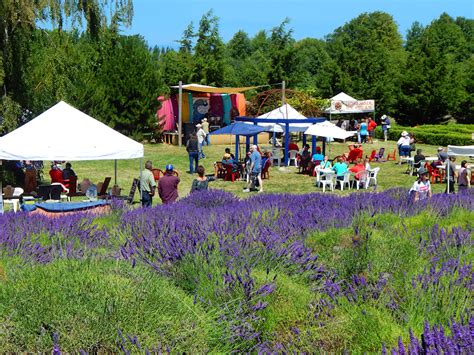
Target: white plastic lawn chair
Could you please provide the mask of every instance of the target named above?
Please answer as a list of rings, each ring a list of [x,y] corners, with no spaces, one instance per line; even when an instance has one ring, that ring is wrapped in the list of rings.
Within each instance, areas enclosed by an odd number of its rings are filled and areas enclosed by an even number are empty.
[[[339,184],[342,192],[343,190],[345,185],[347,185],[347,187],[349,190],[351,185],[350,182],[350,176],[351,176],[350,172],[346,172],[343,177],[344,177],[343,180],[338,180],[336,181],[340,183]]]
[[[297,166],[297,161],[296,157],[299,152],[296,150],[290,150],[289,153],[288,166],[290,166],[292,161],[294,162],[294,166]]]
[[[281,150],[279,149],[272,149],[272,163],[276,160],[279,167],[281,164]]]
[[[334,189],[336,181],[336,176],[335,172],[323,172],[319,178],[319,182],[322,186],[323,190],[324,193],[325,191],[326,186],[329,186],[332,192]]]
[[[12,196],[12,198],[7,198],[3,200],[5,205],[12,205],[14,212],[17,212],[20,208],[20,197],[24,192],[24,190],[23,189],[19,187],[15,187]]]
[[[380,167],[377,167],[369,171],[368,177],[367,188],[370,184],[372,180],[373,181],[375,187],[377,184],[377,176],[380,169]]]
[[[355,179],[354,177],[354,182],[356,186],[357,191],[358,190],[365,187],[367,190],[368,186],[368,183],[367,185],[369,175],[367,171],[362,171],[358,173],[357,174],[359,178],[360,179]]]

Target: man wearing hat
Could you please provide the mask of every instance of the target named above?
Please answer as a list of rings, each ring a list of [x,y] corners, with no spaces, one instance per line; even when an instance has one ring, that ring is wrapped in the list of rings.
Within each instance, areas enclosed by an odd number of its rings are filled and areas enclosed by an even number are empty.
[[[410,190],[410,194],[414,194],[414,202],[428,198],[431,198],[432,194],[428,171],[422,166],[418,171],[419,178],[415,182]]]
[[[203,118],[202,123],[202,129],[206,135],[204,142],[205,144],[209,146],[210,144],[209,126],[209,124],[207,118]]]
[[[205,158],[205,156],[202,149],[203,144],[206,138],[206,134],[203,129],[201,124],[198,123],[196,126],[197,132],[196,136],[197,135],[199,146],[199,159],[201,159]]]
[[[391,124],[390,119],[387,115],[383,114],[381,118],[382,125],[382,129],[384,136],[384,141],[386,142],[388,139],[389,131],[391,127],[390,124]]]
[[[399,156],[400,158],[399,165],[401,165],[401,157],[407,157],[409,156],[411,151],[410,142],[410,138],[408,133],[409,132],[403,131],[400,138],[397,142],[397,146],[399,151]]]
[[[175,174],[173,164],[167,164],[165,170],[166,170],[164,176],[159,179],[158,184],[158,192],[163,204],[168,204],[176,201],[178,197],[178,187],[180,180]]]

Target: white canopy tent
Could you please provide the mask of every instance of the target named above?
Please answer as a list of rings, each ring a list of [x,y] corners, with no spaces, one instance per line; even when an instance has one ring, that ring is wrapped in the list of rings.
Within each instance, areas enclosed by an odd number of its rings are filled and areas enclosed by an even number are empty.
[[[454,146],[448,145],[447,150],[448,157],[449,156],[468,156],[473,157],[474,155],[474,145],[468,146]],[[450,159],[448,159],[447,162],[447,166],[446,170],[447,172],[447,176],[448,176],[450,169]],[[448,186],[447,190],[449,191],[449,186],[450,182],[448,177],[447,179],[447,186]]]
[[[343,129],[328,121],[317,123],[309,127],[304,133],[310,135],[329,138],[338,139],[346,139],[351,136],[357,133],[353,131],[347,131]]]
[[[256,117],[262,119],[304,119],[308,118],[300,113],[290,105],[287,103],[271,111]],[[289,123],[289,132],[304,132],[312,123]],[[276,127],[274,127],[276,123],[271,123],[259,122],[258,125],[266,127],[270,126],[273,132],[283,132],[284,130],[282,126],[283,124],[279,126],[283,129],[281,131]]]
[[[34,119],[10,133],[0,138],[0,159],[9,160],[67,160],[72,161],[95,160],[109,160],[142,158],[145,154],[143,145],[131,139],[93,118],[62,101]]]
[[[334,114],[339,114],[362,113],[368,113],[373,112],[375,116],[375,100],[358,100],[350,96],[343,92],[341,92],[330,99],[330,107],[325,110],[325,112],[330,114],[330,116]]]
[[[61,101],[34,119],[10,133],[0,138],[0,160],[37,160],[66,161],[105,160],[131,159],[140,158],[140,173],[144,151],[143,145],[131,139],[62,101]],[[115,181],[116,179],[116,161],[115,163]]]

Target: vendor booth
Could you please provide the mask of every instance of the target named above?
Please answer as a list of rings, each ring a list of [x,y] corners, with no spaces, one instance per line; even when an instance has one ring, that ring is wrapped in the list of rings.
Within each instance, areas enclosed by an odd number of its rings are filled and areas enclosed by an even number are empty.
[[[143,145],[131,139],[62,101],[61,101],[34,119],[10,133],[0,138],[0,160],[28,160],[73,161],[96,160],[115,160],[115,183],[117,178],[117,159],[140,159],[140,173],[144,151]]]
[[[330,99],[330,107],[324,111],[330,115],[330,121],[332,115],[338,114],[369,113],[373,113],[375,119],[375,100],[358,100],[350,96],[343,92],[341,92]]]
[[[157,99],[161,102],[161,106],[156,115],[159,122],[166,136],[174,136],[178,137],[184,135],[185,139],[194,128],[197,123],[200,123],[203,118],[207,117],[211,130],[216,129],[231,124],[235,116],[244,116],[246,113],[246,104],[243,92],[256,87],[222,88],[197,84],[189,84],[181,85],[171,87],[174,89],[179,89],[178,93],[172,94],[168,99],[161,96]],[[181,145],[182,141],[178,139],[178,144]],[[173,142],[168,138],[169,143]]]

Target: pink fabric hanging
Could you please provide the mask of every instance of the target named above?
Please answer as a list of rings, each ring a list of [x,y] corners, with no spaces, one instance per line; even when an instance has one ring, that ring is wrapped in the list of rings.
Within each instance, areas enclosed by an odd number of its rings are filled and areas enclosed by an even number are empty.
[[[237,95],[238,94],[232,94],[230,95],[231,99],[232,108],[234,108],[238,110]]]
[[[157,117],[158,121],[162,126],[162,131],[172,131],[176,129],[175,118],[174,119],[173,107],[171,99],[166,99],[162,96],[158,97],[158,99],[161,103],[161,108],[157,112]]]
[[[211,94],[210,99],[210,116],[223,117],[224,113],[224,110],[222,96],[221,94]]]

